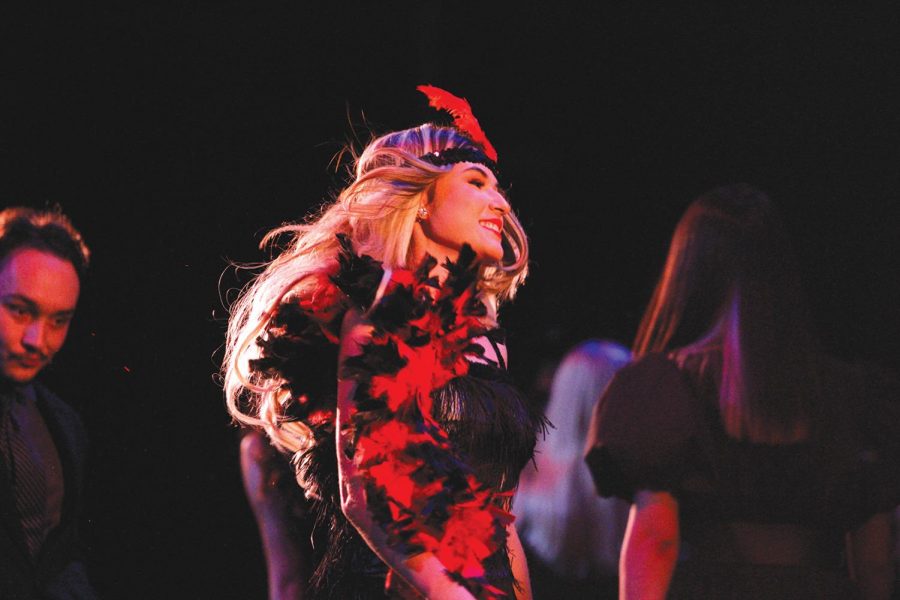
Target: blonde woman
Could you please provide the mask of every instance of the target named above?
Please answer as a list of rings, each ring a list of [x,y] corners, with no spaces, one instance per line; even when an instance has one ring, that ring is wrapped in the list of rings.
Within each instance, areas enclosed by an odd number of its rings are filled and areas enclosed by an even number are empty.
[[[451,598],[530,597],[527,568],[508,510],[519,472],[532,455],[536,431],[542,424],[505,376],[506,351],[497,329],[498,306],[512,297],[527,273],[527,239],[498,181],[495,153],[462,101],[434,88],[426,88],[434,105],[450,109],[457,126],[424,125],[378,137],[357,157],[351,182],[322,212],[303,223],[276,228],[265,240],[289,239],[280,254],[267,266],[232,308],[224,367],[227,405],[238,422],[264,429],[276,447],[293,456],[299,482],[316,507],[317,525],[313,534],[316,566],[309,586],[317,597],[350,598],[403,597]]]

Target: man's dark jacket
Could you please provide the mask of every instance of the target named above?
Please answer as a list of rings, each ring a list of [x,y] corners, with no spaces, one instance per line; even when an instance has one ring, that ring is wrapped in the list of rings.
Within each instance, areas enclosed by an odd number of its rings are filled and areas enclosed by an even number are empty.
[[[0,460],[0,550],[0,599],[68,599],[73,600],[92,599],[96,597],[86,577],[78,531],[78,523],[82,510],[82,491],[87,440],[85,431],[77,412],[42,385],[35,383],[37,406],[53,439],[63,468],[64,488],[63,506],[60,524],[48,534],[37,557],[33,560],[29,555],[16,509],[9,476],[4,461]]]

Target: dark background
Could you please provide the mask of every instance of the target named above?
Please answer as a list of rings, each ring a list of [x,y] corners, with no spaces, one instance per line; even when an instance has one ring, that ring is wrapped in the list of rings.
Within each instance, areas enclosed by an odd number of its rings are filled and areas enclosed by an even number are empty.
[[[343,179],[331,160],[346,141],[444,116],[430,111],[414,85],[431,82],[468,98],[500,155],[513,203],[532,238],[533,271],[518,299],[504,310],[514,370],[526,387],[540,363],[585,337],[611,337],[629,343],[661,265],[674,224],[691,198],[715,185],[745,180],[768,190],[783,208],[805,269],[806,284],[823,342],[837,355],[900,366],[897,209],[900,129],[898,23],[894,10],[856,7],[663,9],[648,4],[571,6],[523,0],[513,8],[437,1],[369,3],[316,9],[283,3],[183,3],[181,8],[18,7],[0,14],[4,50],[0,92],[0,205],[61,203],[94,251],[94,263],[67,346],[47,375],[53,387],[82,410],[93,444],[87,536],[94,582],[106,598],[262,598],[266,587],[256,531],[240,487],[236,441],[215,382],[230,290],[239,283],[227,263],[262,260],[256,246],[265,231],[318,205]]]

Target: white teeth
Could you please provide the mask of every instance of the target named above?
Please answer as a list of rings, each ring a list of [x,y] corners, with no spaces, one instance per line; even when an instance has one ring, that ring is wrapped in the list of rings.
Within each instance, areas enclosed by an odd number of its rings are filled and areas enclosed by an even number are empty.
[[[481,225],[495,232],[499,233],[500,229],[498,225],[493,222],[483,221],[482,220]]]

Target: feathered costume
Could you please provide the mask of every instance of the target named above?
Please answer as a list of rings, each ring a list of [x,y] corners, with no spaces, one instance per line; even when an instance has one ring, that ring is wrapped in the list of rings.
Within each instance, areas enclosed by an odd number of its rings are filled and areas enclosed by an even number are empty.
[[[298,457],[298,477],[316,503],[317,521],[314,537],[318,564],[311,583],[318,597],[349,599],[384,597],[387,566],[377,558],[341,513],[334,434],[335,418],[336,345],[343,315],[351,306],[365,312],[375,331],[359,355],[346,360],[340,377],[356,380],[355,411],[349,419],[353,431],[348,452],[364,481],[368,510],[387,534],[389,544],[405,556],[431,551],[445,567],[448,575],[480,598],[514,597],[514,582],[506,545],[506,528],[513,518],[507,509],[521,469],[532,456],[537,431],[543,427],[543,418],[533,413],[499,365],[468,362],[465,355],[478,355],[482,348],[471,341],[477,335],[497,336],[483,327],[484,305],[476,298],[474,253],[465,246],[457,263],[447,262],[449,275],[441,285],[428,275],[437,262],[429,256],[416,271],[393,271],[380,299],[374,299],[385,273],[380,264],[367,256],[356,256],[348,239],[342,236],[338,272],[320,278],[310,300],[285,299],[260,340],[261,358],[251,362],[251,369],[280,384],[290,393],[289,418],[301,420],[311,429],[316,443]]]

